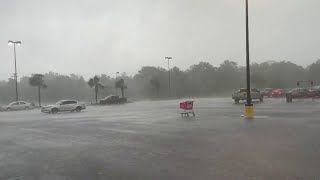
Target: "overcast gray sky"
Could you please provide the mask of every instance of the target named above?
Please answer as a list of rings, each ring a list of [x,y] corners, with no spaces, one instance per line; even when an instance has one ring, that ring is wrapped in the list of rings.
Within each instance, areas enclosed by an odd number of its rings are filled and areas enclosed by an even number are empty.
[[[177,66],[184,69],[200,61],[207,61],[217,66],[227,58],[243,65],[245,61],[245,11],[244,0],[0,0],[0,21],[1,25],[0,44],[0,79],[6,79],[12,75],[14,70],[13,55],[13,48],[7,45],[8,40],[22,40],[22,45],[17,48],[18,71],[19,75],[28,75],[32,73],[43,73],[51,71],[67,74],[74,73],[83,75],[87,78],[95,74],[103,73],[114,76],[116,71],[125,72],[131,76],[143,66],[148,65],[166,67],[165,56],[173,56],[172,66]],[[304,66],[320,58],[320,0],[250,0],[250,10],[251,54],[252,62],[261,62],[267,60],[288,60]]]

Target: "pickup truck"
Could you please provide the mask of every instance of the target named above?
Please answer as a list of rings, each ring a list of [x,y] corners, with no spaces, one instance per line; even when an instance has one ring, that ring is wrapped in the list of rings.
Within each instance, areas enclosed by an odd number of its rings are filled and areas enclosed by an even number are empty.
[[[247,90],[244,88],[242,88],[240,89],[236,92],[232,94],[232,98],[235,102],[237,105],[240,101],[241,100],[246,100],[247,96]],[[262,103],[263,99],[263,96],[259,90],[254,88],[252,88],[251,91],[251,99],[257,99],[261,101]]]

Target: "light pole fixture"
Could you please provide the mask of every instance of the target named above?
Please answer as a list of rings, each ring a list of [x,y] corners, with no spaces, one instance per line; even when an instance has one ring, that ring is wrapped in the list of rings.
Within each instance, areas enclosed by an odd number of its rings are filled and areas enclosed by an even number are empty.
[[[117,77],[119,73],[120,72],[116,72],[115,86],[116,94],[117,96],[118,94],[117,81]]]
[[[249,19],[248,4],[248,0],[245,0],[246,8],[246,81],[247,89],[246,87],[247,93],[247,95],[245,107],[245,118],[249,119],[253,118],[254,114],[254,110],[251,97],[251,93],[250,78],[250,54],[249,47],[250,49],[249,42]]]
[[[171,95],[171,84],[170,80],[171,82],[170,73],[170,60],[172,60],[172,57],[165,57],[165,60],[169,61],[168,62],[168,84],[169,92],[168,90],[169,96],[170,98]]]
[[[18,81],[17,70],[16,55],[16,45],[20,45],[21,43],[21,41],[14,41],[10,40],[9,39],[8,44],[11,45],[13,44],[14,48],[14,57],[15,71],[14,75],[15,81],[15,86],[16,84],[15,88],[17,89],[15,89],[16,93],[16,101],[18,101],[19,100],[18,95]]]

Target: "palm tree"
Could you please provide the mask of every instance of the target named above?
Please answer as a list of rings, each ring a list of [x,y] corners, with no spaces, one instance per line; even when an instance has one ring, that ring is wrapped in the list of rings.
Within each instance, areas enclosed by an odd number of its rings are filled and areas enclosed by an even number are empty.
[[[121,89],[122,97],[124,97],[124,89],[127,89],[127,87],[124,82],[124,79],[119,79],[121,80],[116,81],[115,85],[118,90],[118,88]]]
[[[159,78],[152,78],[150,81],[151,86],[155,89],[157,97],[159,97],[160,83],[158,79]]]
[[[44,78],[43,80],[44,76],[41,74],[33,74],[32,77],[29,78],[29,83],[30,85],[38,88],[38,99],[39,107],[41,107],[41,88],[47,88],[47,86],[48,85],[44,84]]]
[[[92,89],[94,87],[95,92],[95,96],[96,104],[98,103],[98,92],[99,88],[102,89],[105,87],[100,83],[99,84],[100,79],[97,75],[95,76],[94,77],[89,79],[88,84]]]

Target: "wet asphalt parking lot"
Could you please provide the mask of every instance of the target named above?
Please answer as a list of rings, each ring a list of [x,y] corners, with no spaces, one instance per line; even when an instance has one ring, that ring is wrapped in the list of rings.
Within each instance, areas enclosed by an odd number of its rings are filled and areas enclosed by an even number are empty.
[[[146,101],[114,106],[89,106],[85,111],[78,113],[43,114],[38,110],[7,112],[0,112],[0,180],[92,180],[119,179],[123,180],[166,179],[190,180],[239,179],[320,179],[320,100],[313,101],[309,100],[287,104],[284,99],[267,99],[262,103],[255,103],[255,120],[245,120],[242,116],[244,109],[244,104],[237,105],[229,98],[195,99],[195,109],[196,117],[180,117],[178,103],[184,100],[161,101]]]

